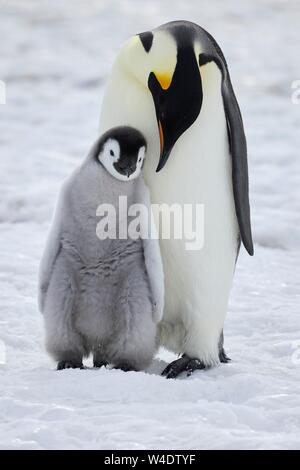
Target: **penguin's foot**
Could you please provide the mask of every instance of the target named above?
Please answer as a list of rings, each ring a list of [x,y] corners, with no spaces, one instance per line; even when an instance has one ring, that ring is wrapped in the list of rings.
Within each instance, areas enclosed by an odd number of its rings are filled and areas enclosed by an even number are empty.
[[[84,369],[84,367],[81,361],[71,360],[61,360],[63,361],[59,361],[57,365],[57,370],[70,369],[70,368],[75,369],[75,368]]]
[[[219,353],[219,359],[221,363],[228,363],[232,360],[226,355],[224,348],[222,348]]]
[[[115,369],[125,371],[123,372],[137,371],[137,369],[129,364],[125,363],[124,364],[120,364],[113,367]]]
[[[163,370],[162,375],[169,379],[170,378],[175,378],[183,372],[186,372],[188,377],[196,370],[200,370],[205,369],[205,365],[198,359],[193,359],[186,355],[183,355],[182,357],[172,362]]]
[[[104,366],[105,367],[109,366],[108,365],[108,363],[106,361],[94,360],[93,363],[94,368],[100,368]]]

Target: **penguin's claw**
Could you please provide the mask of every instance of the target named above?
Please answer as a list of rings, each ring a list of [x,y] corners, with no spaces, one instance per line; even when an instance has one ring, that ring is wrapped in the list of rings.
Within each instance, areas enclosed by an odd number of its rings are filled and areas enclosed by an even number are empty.
[[[184,356],[170,363],[163,371],[161,375],[166,377],[167,378],[175,378],[180,372],[184,371],[188,361],[186,357]]]
[[[94,359],[93,364],[94,368],[100,368],[104,366],[105,367],[109,366],[107,365],[109,364],[105,361],[95,361]]]
[[[219,359],[221,363],[229,363],[231,360],[226,354],[224,349],[222,347],[222,349],[219,353]]]
[[[132,372],[132,371],[136,372],[137,370],[137,369],[129,364],[125,363],[123,364],[115,365],[113,368],[117,370],[122,370],[124,372]]]
[[[57,370],[70,369],[70,368],[75,369],[75,368],[84,369],[82,362],[71,360],[62,360],[64,361],[59,361],[57,365]]]
[[[201,370],[205,368],[205,366],[200,360],[196,359],[192,359],[186,355],[183,355],[182,357],[172,362],[163,370],[162,375],[169,379],[171,378],[175,378],[183,372],[186,372],[188,377],[196,370]]]

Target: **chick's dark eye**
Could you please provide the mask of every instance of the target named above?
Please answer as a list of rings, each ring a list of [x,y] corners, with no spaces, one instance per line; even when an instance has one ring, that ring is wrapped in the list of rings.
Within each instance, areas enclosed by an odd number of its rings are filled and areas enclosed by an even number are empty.
[[[110,155],[113,156],[114,156],[114,151],[112,150],[110,150]]]

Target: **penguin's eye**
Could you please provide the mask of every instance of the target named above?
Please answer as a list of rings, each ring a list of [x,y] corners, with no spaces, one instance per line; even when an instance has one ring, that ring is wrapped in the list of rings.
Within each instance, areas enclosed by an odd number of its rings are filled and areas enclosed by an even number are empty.
[[[113,150],[110,150],[110,155],[112,156],[116,155],[115,154]]]
[[[144,146],[140,148],[138,153],[138,157],[137,161],[138,163],[142,163],[144,159],[145,155],[145,148]]]

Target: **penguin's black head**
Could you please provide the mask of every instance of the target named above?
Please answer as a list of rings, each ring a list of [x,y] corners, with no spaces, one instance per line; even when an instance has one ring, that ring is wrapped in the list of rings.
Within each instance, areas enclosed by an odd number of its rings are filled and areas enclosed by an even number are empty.
[[[161,31],[168,34],[173,40],[176,45],[176,60],[175,67],[167,74],[161,74],[153,70],[149,73],[148,80],[148,86],[153,98],[159,130],[161,152],[157,172],[163,168],[167,161],[174,145],[181,136],[196,120],[200,112],[203,98],[202,87],[200,72],[195,51],[195,32],[194,27],[191,23],[181,22],[174,22],[161,26]],[[145,37],[142,32],[140,39],[146,51]],[[165,39],[161,41],[163,46]]]
[[[129,181],[135,179],[140,175],[146,151],[146,141],[144,137],[139,131],[134,128],[126,126],[116,127],[109,130],[100,138],[98,145],[98,149],[96,153],[97,158],[100,162],[111,175],[121,181]]]
[[[200,72],[199,59],[200,45],[197,39],[199,35],[198,26],[183,20],[166,24],[152,31],[141,33],[128,41],[120,53],[120,64],[147,92],[151,94],[157,120],[160,142],[160,156],[157,168],[158,172],[165,166],[175,144],[185,131],[189,129],[196,120],[201,110],[203,98],[202,84]]]

